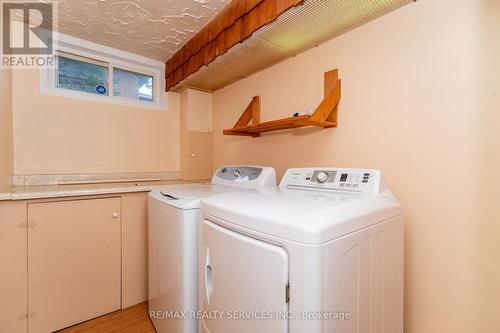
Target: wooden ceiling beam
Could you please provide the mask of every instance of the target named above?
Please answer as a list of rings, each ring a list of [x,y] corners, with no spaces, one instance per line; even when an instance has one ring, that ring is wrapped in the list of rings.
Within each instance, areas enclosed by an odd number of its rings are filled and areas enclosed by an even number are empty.
[[[297,5],[301,4],[304,0],[233,0],[206,26],[190,40],[176,53],[166,62],[165,74],[167,91],[191,74],[213,61],[216,57],[225,53],[233,46],[249,37],[257,30],[263,26],[272,22],[280,15],[287,10]]]

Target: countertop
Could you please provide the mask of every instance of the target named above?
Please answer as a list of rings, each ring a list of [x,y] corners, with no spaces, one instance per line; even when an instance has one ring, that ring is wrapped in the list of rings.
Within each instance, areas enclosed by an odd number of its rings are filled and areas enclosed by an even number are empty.
[[[186,187],[206,184],[210,181],[195,181],[173,180],[166,180],[164,181],[138,182],[110,183],[88,184],[80,185],[37,186],[11,187],[0,188],[0,201],[11,200],[21,200],[49,198],[96,195],[141,192],[148,192],[155,189],[171,187]]]

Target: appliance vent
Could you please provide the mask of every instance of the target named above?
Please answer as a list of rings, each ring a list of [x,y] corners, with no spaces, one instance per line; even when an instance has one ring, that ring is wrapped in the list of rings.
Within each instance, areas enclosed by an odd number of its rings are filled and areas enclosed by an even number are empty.
[[[413,0],[311,0],[305,0],[302,4],[290,9],[273,22],[254,33],[255,37],[262,39],[295,54],[315,46],[371,21],[392,11],[412,2]]]
[[[193,88],[208,91],[214,91],[284,60],[351,30],[414,1],[410,0],[305,0],[302,4],[288,10],[270,24],[261,28],[243,42],[234,46],[224,54],[218,57],[212,62],[191,75],[171,90],[179,91],[183,88]]]

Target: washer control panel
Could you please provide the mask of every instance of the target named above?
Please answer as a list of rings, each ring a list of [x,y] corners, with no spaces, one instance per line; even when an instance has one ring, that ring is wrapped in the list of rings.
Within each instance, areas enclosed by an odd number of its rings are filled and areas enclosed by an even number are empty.
[[[231,181],[245,181],[254,180],[258,178],[261,174],[264,169],[260,167],[242,166],[224,166],[219,168],[216,174],[219,178]]]
[[[212,184],[243,188],[252,188],[254,189],[264,187],[276,186],[276,177],[274,169],[270,167],[252,166],[221,166],[214,175],[212,179]]]
[[[354,192],[370,194],[376,194],[379,192],[381,180],[381,174],[380,170],[372,169],[359,169],[337,168],[293,168],[287,170],[280,184],[280,187],[303,189],[328,190]]]

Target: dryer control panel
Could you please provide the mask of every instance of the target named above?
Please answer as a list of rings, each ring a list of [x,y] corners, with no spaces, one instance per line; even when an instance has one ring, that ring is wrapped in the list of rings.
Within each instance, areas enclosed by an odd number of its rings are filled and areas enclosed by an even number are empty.
[[[375,194],[379,193],[381,180],[381,174],[380,170],[372,169],[327,168],[319,168],[292,168],[287,170],[280,184],[280,187],[300,189],[328,190],[352,192],[371,194]]]

